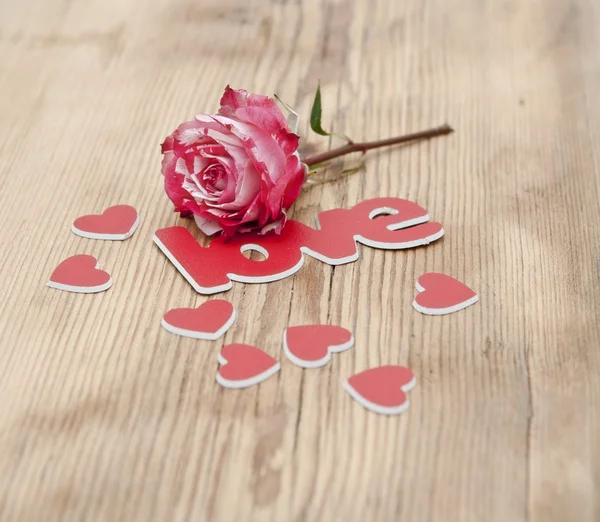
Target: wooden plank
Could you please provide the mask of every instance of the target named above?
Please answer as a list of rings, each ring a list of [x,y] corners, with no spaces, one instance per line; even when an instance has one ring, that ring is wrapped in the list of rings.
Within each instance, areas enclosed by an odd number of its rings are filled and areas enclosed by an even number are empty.
[[[1,521],[356,520],[592,522],[599,519],[600,348],[600,103],[599,7],[591,0],[529,2],[312,0],[203,2],[26,0],[0,3],[0,289],[0,392],[5,406],[0,414],[0,517]],[[170,307],[199,305],[202,301],[151,242],[155,229],[185,222],[174,215],[163,192],[158,144],[181,120],[216,109],[224,85],[277,94],[301,112],[303,137],[308,135],[307,118],[317,80],[321,79],[326,125],[358,139],[382,138],[449,122],[458,130],[452,137],[369,155],[366,171],[304,191],[293,211],[294,218],[309,224],[320,211],[387,194],[417,201],[445,226],[446,237],[430,247],[404,252],[384,252],[362,247],[360,262],[333,269],[311,258],[295,277],[267,285],[236,285],[225,297],[236,304],[239,319],[221,342],[176,338],[159,328],[161,316]],[[418,377],[408,414],[387,419],[364,410],[341,389],[343,380],[356,371],[384,363],[408,364]],[[356,346],[321,369],[304,371],[290,364],[281,354],[281,336],[286,325],[328,321],[354,329]],[[230,341],[255,344],[282,360],[282,372],[262,385],[243,391],[222,390],[214,381],[217,350]],[[416,277],[431,269],[453,274],[480,292],[480,304],[447,317],[423,317],[411,308]],[[43,286],[58,262],[75,253],[94,254],[113,275],[114,287],[100,295],[72,295]],[[82,239],[69,232],[73,218],[120,202],[139,209],[143,223],[131,240],[111,243]],[[315,149],[331,146],[325,138],[308,138]]]

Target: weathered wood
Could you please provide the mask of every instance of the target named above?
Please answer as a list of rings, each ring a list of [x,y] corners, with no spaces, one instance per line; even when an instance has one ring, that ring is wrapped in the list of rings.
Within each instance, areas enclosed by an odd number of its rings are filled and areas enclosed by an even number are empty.
[[[0,369],[0,481],[1,521],[405,521],[592,522],[600,519],[600,103],[600,10],[596,1],[364,0],[180,1],[140,0],[0,0]],[[159,328],[167,308],[203,303],[150,240],[155,229],[179,223],[161,187],[159,143],[180,121],[216,108],[224,85],[279,95],[302,113],[304,133],[317,79],[321,78],[325,124],[360,140],[384,138],[449,122],[457,133],[421,144],[369,154],[366,171],[310,189],[299,198],[292,217],[311,224],[318,211],[390,194],[419,202],[445,226],[446,237],[425,249],[388,253],[361,247],[361,261],[334,269],[309,257],[297,276],[269,285],[237,285],[225,296],[236,304],[239,319],[223,341],[254,343],[282,360],[282,372],[261,385],[244,391],[223,390],[215,383],[216,355],[223,343],[178,338]],[[389,419],[365,411],[342,390],[343,379],[355,372],[381,363],[408,363],[418,378],[407,414]],[[354,329],[357,345],[322,369],[302,371],[283,358],[281,340],[284,326],[324,320]],[[479,291],[480,304],[447,317],[423,317],[411,308],[416,277],[431,269],[454,275]],[[77,252],[95,255],[113,276],[113,288],[101,295],[74,295],[45,288],[44,283],[59,261]],[[120,202],[139,209],[143,223],[131,240],[111,243],[82,239],[69,232],[73,218]],[[314,150],[336,145],[314,136]]]

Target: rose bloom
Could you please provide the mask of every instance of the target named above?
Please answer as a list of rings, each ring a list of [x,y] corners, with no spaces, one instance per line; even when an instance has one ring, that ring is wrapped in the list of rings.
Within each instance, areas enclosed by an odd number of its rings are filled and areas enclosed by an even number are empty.
[[[234,90],[227,86],[221,99],[219,112],[215,115],[200,114],[193,120],[182,124],[162,144],[163,161],[162,166],[166,193],[182,216],[194,216],[197,225],[204,233],[211,235],[221,231],[224,237],[230,237],[238,232],[257,231],[262,234],[272,231],[279,233],[285,224],[287,211],[299,195],[307,170],[297,154],[299,137],[291,131],[284,116],[273,99],[241,90]]]

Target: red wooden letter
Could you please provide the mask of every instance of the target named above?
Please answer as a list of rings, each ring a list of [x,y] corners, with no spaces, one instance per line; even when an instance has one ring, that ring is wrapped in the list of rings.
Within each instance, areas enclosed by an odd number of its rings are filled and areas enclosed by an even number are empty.
[[[201,247],[184,227],[171,227],[159,230],[155,234],[154,241],[199,294],[211,294],[231,289],[231,280],[249,283],[265,283],[285,278],[299,270],[303,263],[303,253],[332,265],[337,265],[354,261],[359,257],[356,241],[375,248],[392,249],[405,249],[427,244],[441,237],[444,233],[441,224],[428,222],[429,217],[425,209],[411,202],[397,198],[377,198],[360,203],[349,210],[337,209],[321,212],[318,216],[318,231],[293,220],[289,220],[280,235],[271,234],[261,235],[254,233],[238,235],[226,242],[219,237],[213,240],[207,248]],[[259,262],[246,258],[242,252],[253,249],[261,252],[267,259]]]

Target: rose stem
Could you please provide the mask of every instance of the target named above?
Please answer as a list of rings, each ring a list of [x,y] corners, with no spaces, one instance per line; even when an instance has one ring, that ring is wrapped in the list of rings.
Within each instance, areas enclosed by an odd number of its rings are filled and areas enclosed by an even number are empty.
[[[447,124],[442,125],[442,126],[423,131],[387,139],[369,142],[365,142],[357,143],[351,142],[339,148],[316,154],[301,161],[309,167],[353,152],[365,152],[372,149],[413,141],[427,139],[452,133],[455,130]]]

